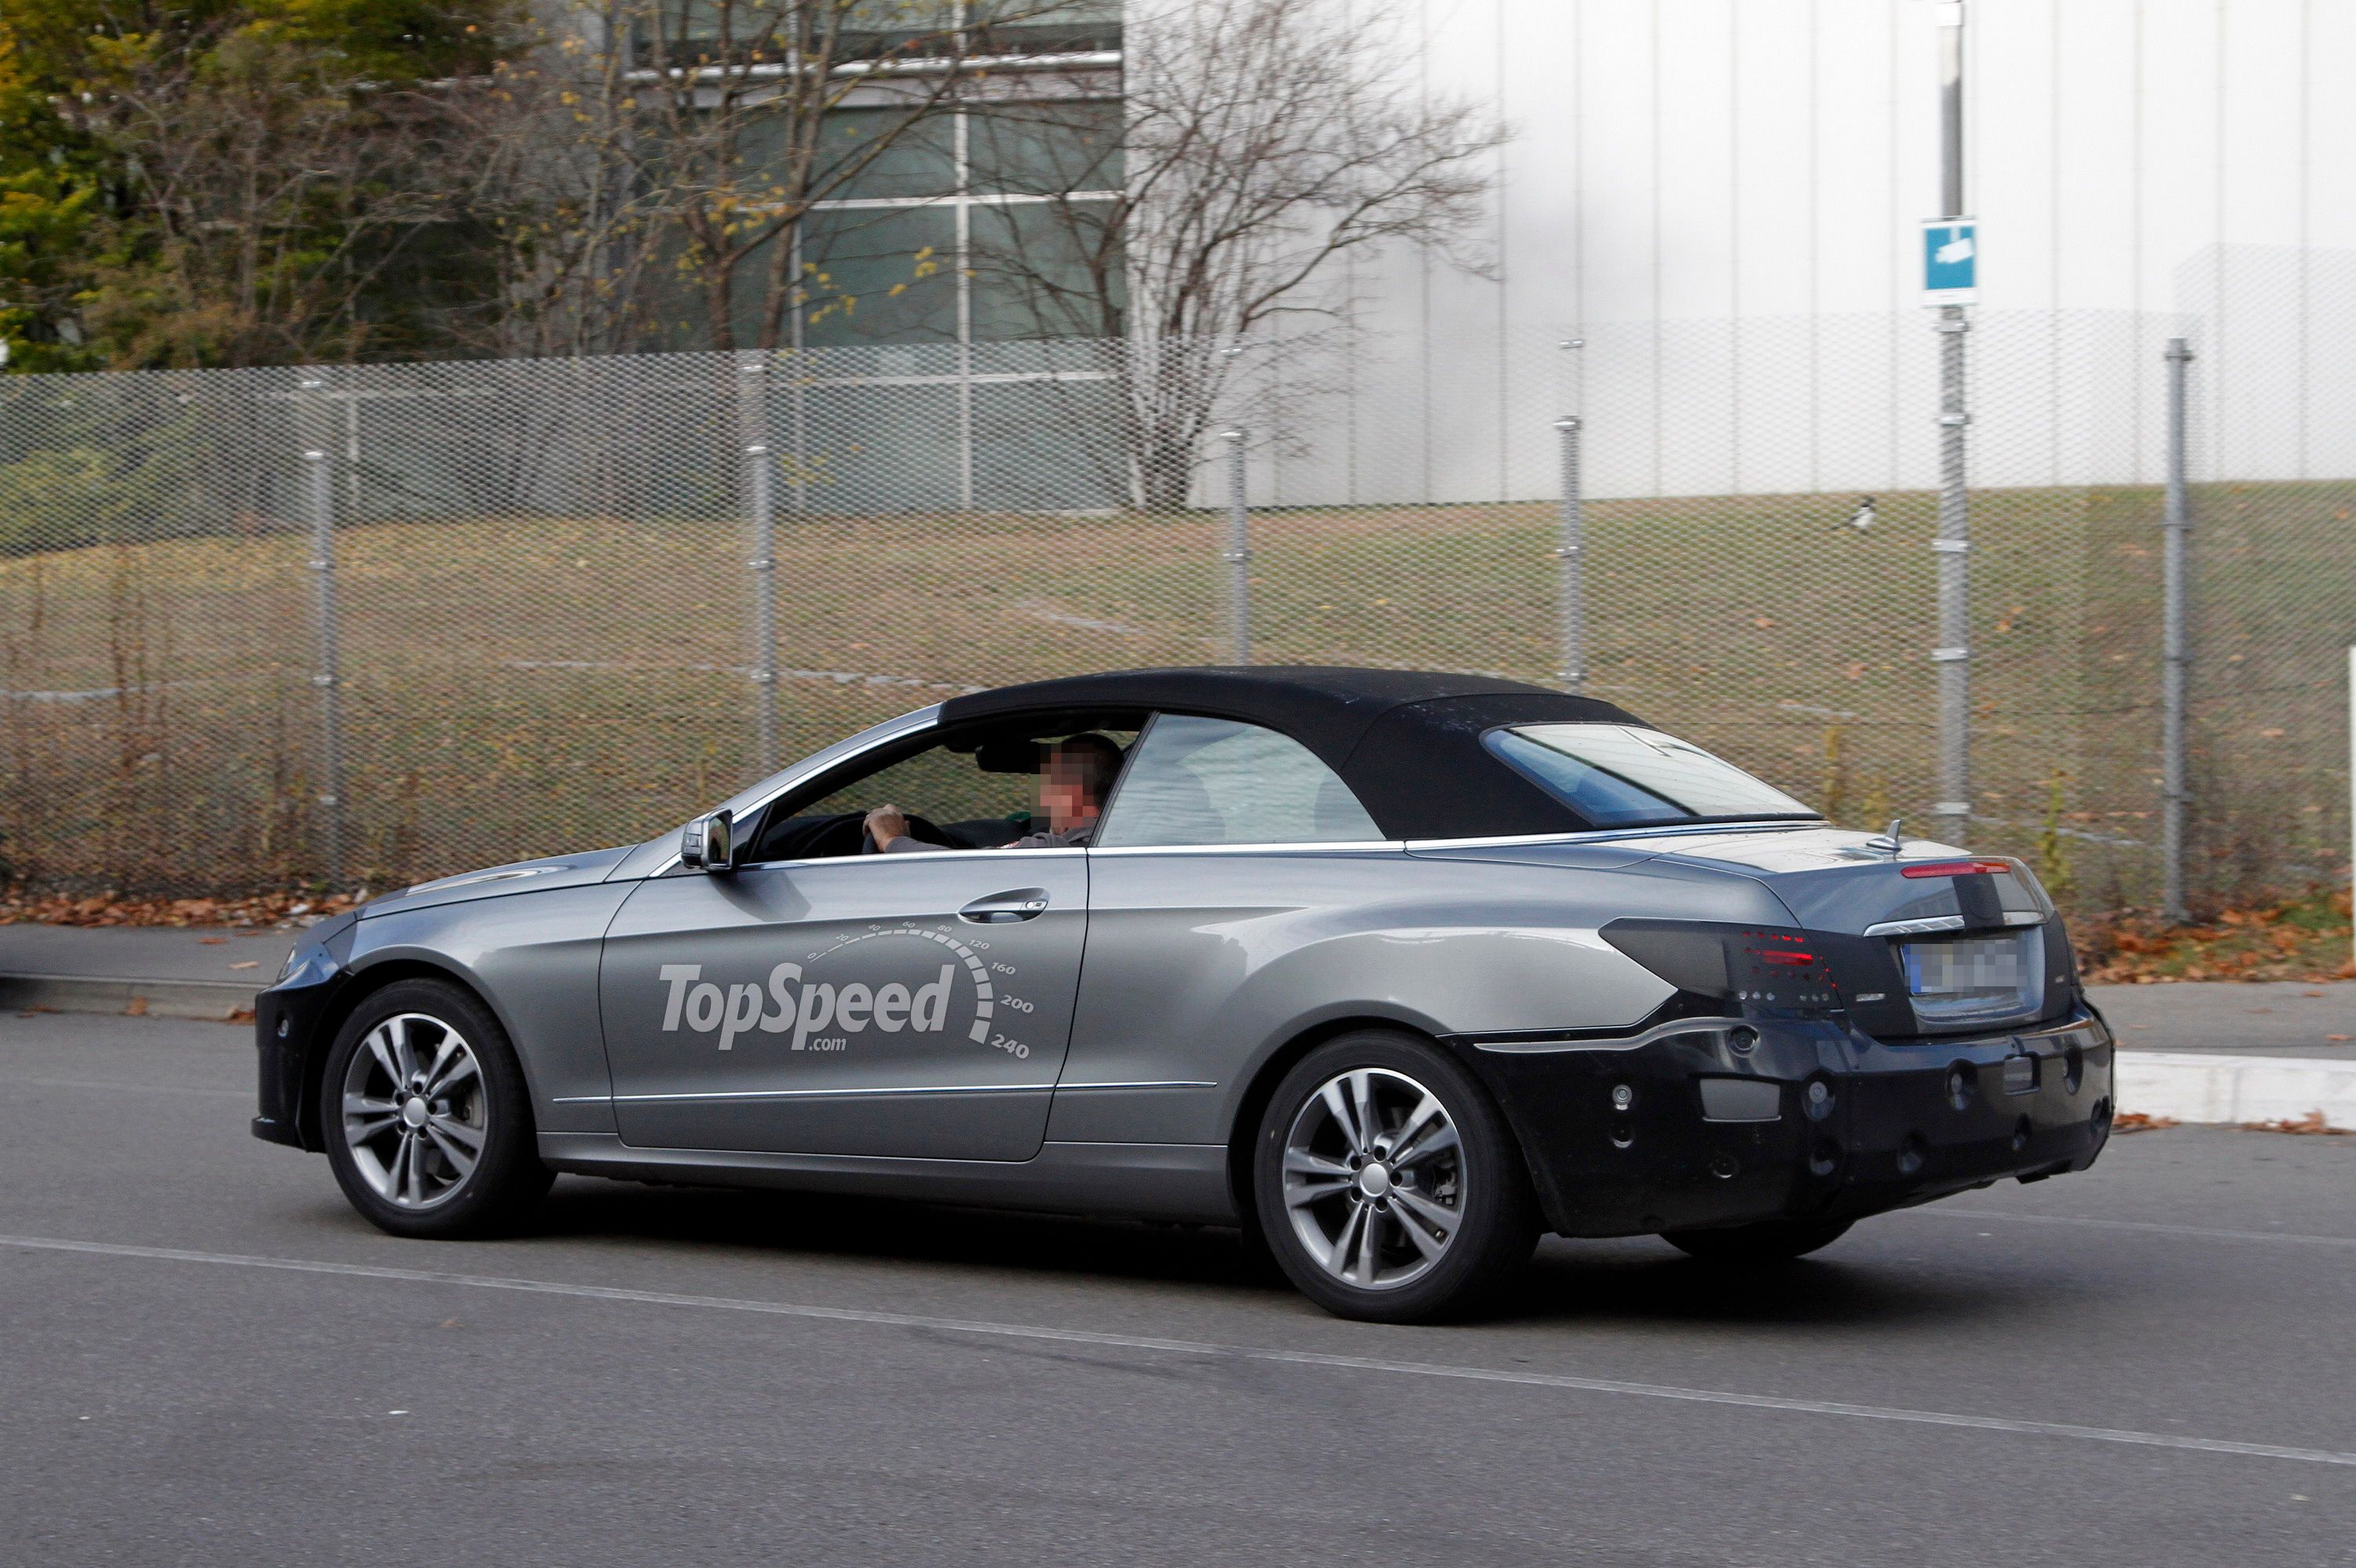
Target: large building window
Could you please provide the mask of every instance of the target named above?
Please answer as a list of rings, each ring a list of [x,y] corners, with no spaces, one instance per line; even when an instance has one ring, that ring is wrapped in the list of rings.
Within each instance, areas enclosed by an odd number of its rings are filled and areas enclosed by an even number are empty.
[[[1115,99],[1074,96],[1072,81],[1025,71],[1015,88],[1054,87],[1056,96],[1005,97],[938,116],[908,132],[802,227],[800,272],[809,290],[798,341],[805,347],[949,341],[968,343],[1120,335],[1121,288],[1118,251],[1107,231],[1121,181],[1120,105]],[[851,109],[840,112],[841,141],[830,124],[828,141],[850,156],[892,110]],[[929,215],[929,222],[902,221],[914,211]]]
[[[1119,336],[1119,283],[1117,257],[1108,258],[1108,197],[1121,188],[1121,106],[1118,97],[1120,0],[1073,0],[1044,9],[1040,0],[967,0],[962,17],[970,48],[1005,60],[978,76],[984,91],[963,107],[911,127],[802,225],[797,266],[809,293],[798,316],[796,343],[809,347],[950,342],[962,345],[1033,339]],[[893,124],[898,112],[887,107],[844,107],[829,121],[825,142],[837,157],[851,158]]]

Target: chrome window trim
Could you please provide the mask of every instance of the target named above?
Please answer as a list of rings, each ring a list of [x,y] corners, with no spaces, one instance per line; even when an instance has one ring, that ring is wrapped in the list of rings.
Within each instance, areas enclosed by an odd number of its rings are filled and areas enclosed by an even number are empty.
[[[1086,852],[1093,856],[1113,857],[1206,854],[1220,855],[1285,854],[1335,852],[1400,852],[1408,847],[1403,840],[1336,840],[1239,844],[1119,846],[1102,848],[1089,848]]]
[[[995,846],[970,849],[940,848],[885,854],[836,856],[749,863],[733,869],[736,871],[840,865],[847,863],[868,864],[952,859],[963,860],[1073,856],[1087,852],[1077,846],[1026,847]]]

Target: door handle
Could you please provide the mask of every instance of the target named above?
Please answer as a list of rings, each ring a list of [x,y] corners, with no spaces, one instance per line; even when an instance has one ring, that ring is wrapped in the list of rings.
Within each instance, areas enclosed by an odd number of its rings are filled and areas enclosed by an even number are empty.
[[[1008,923],[1033,919],[1046,910],[1050,901],[1045,889],[1032,888],[995,893],[970,902],[958,911],[961,919],[973,923]]]

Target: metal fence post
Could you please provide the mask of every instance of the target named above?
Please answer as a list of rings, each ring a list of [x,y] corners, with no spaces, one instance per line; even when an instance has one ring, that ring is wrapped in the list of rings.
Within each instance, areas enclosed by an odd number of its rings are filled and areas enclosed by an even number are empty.
[[[2187,368],[2193,356],[2185,338],[2173,337],[2163,351],[2168,368],[2166,441],[2166,495],[2164,514],[2162,694],[2164,914],[2169,922],[2184,922],[2189,916],[2185,870],[2186,809],[2190,799],[2187,778],[2187,699],[2190,655],[2187,619],[2187,549],[2190,523],[2187,481]]]
[[[1965,831],[1970,812],[1968,737],[1970,683],[1968,516],[1965,335],[1970,326],[1960,306],[1944,306],[1935,327],[1942,334],[1941,487],[1933,549],[1938,553],[1938,644],[1930,654],[1938,670],[1939,799],[1931,809],[1948,821],[1952,837]]]
[[[748,565],[754,586],[753,667],[749,675],[755,689],[755,773],[766,776],[780,766],[776,708],[777,662],[775,515],[767,396],[769,382],[766,355],[758,351],[744,351],[738,355],[738,386],[744,480],[751,532]]]
[[[1250,664],[1248,512],[1247,497],[1246,432],[1238,426],[1223,432],[1228,446],[1228,522],[1226,548],[1221,554],[1228,568],[1228,608],[1231,639],[1232,662],[1238,666]]]
[[[1582,419],[1568,414],[1554,422],[1559,436],[1561,480],[1559,538],[1556,551],[1559,563],[1560,667],[1558,677],[1566,690],[1576,693],[1582,689],[1585,672],[1585,627],[1582,562],[1583,537],[1583,502],[1580,464]]]
[[[334,558],[334,490],[329,436],[333,409],[322,378],[303,378],[297,405],[297,437],[303,440],[301,476],[304,506],[311,530],[311,554],[307,564],[314,576],[316,669],[311,678],[320,699],[320,785],[316,799],[321,811],[324,879],[330,891],[343,884],[345,870],[344,766],[339,691],[338,621]]]

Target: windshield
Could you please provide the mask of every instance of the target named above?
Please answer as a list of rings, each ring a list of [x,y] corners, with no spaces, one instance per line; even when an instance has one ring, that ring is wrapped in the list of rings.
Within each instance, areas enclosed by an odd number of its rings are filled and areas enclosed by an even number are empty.
[[[1484,741],[1492,752],[1599,827],[1645,826],[1706,820],[1816,819],[1819,814],[1731,764],[1686,741],[1650,729],[1607,723],[1555,723],[1512,726],[1490,731]]]

